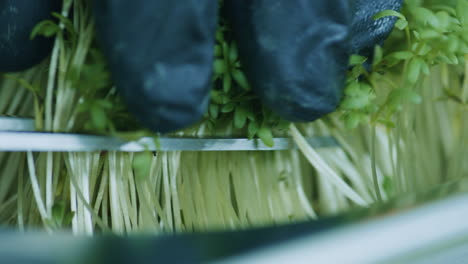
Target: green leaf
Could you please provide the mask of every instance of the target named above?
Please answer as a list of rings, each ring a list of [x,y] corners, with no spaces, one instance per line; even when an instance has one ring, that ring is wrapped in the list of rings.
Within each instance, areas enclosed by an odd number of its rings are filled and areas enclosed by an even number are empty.
[[[395,23],[395,27],[399,29],[399,30],[403,30],[407,28],[408,26],[408,22],[406,20],[400,19]]]
[[[215,119],[218,117],[219,111],[219,106],[216,104],[210,104],[209,109],[210,116]]]
[[[459,64],[459,61],[455,54],[447,54],[445,55],[441,55],[437,58],[439,58],[444,62],[451,65],[455,65]]]
[[[382,11],[373,16],[373,19],[376,20],[386,17],[391,16],[393,16],[405,21],[407,20],[405,16],[402,14],[396,11],[392,10],[386,10]]]
[[[374,51],[373,65],[375,66],[379,64],[382,61],[383,57],[383,50],[381,46],[380,45],[376,45]]]
[[[419,49],[419,50],[417,54],[418,55],[424,57],[425,57],[432,51],[432,47],[429,45],[424,43]]]
[[[231,90],[232,86],[232,79],[230,75],[229,74],[225,74],[227,75],[224,75],[223,80],[223,90],[226,94],[227,93]]]
[[[253,121],[250,121],[248,127],[248,138],[250,139],[254,138],[259,130],[259,126],[257,122]]]
[[[418,81],[422,68],[424,62],[422,59],[418,58],[414,58],[409,62],[408,66],[408,70],[407,77],[408,81],[412,84],[414,84]]]
[[[90,115],[91,113],[91,120],[93,125],[98,131],[102,131],[106,128],[107,118],[106,114],[102,108],[98,107],[95,105],[93,105],[90,110],[91,110]]]
[[[439,26],[438,30],[443,31],[447,31],[450,26],[452,17],[445,11],[440,11],[436,13],[436,15],[438,19],[440,25]]]
[[[228,113],[233,112],[236,106],[236,104],[234,103],[229,103],[227,104],[222,106],[221,111],[223,113]]]
[[[427,77],[430,73],[429,65],[427,63],[423,63],[422,66],[421,70],[423,74],[425,74]]]
[[[362,65],[367,59],[368,58],[363,56],[357,55],[352,55],[350,58],[349,62],[349,66],[351,66]]]
[[[397,51],[399,52],[394,52],[387,55],[384,58],[385,65],[388,67],[393,67],[413,57],[415,55],[411,52],[407,51]]]
[[[351,84],[346,88],[345,93],[346,95],[340,106],[343,109],[349,110],[353,110],[362,109],[370,105],[375,98],[375,94],[372,92],[372,88],[368,85],[363,83],[361,84],[356,82]]]
[[[214,52],[214,56],[218,57],[222,56],[222,49],[220,45],[215,45]]]
[[[388,98],[390,102],[390,106],[393,108],[400,108],[401,104],[405,102],[411,102],[417,104],[421,103],[422,101],[422,97],[416,92],[413,89],[409,88],[397,88],[399,89],[395,89],[390,93]]]
[[[447,51],[452,52],[456,52],[458,49],[460,45],[460,41],[461,42],[459,38],[455,36],[451,35],[450,37],[449,35],[447,42],[446,47],[447,45]]]
[[[452,53],[448,53],[450,54],[447,54],[447,56],[451,64],[456,65],[460,64],[459,63],[459,60],[456,54]]]
[[[232,43],[231,44],[231,45],[229,49],[229,62],[233,63],[237,61],[238,57],[237,47],[236,46],[234,42]]]
[[[251,107],[248,107],[247,112],[247,118],[252,121],[254,121],[256,119],[255,114],[252,110]]]
[[[416,19],[425,24],[427,23],[428,24],[435,28],[439,28],[440,24],[437,16],[430,10],[426,8],[422,7],[415,7],[410,9],[410,10]]]
[[[348,129],[353,129],[357,127],[360,124],[362,117],[363,116],[357,113],[350,112],[344,116],[345,127]]]
[[[216,33],[215,37],[218,42],[222,43],[224,42],[224,38],[223,31],[219,29],[218,29]]]
[[[353,81],[347,85],[344,92],[346,94],[344,95],[350,96],[359,95],[361,91],[360,90],[360,83],[357,81]]]
[[[245,90],[248,91],[250,90],[250,86],[248,82],[246,77],[242,71],[236,69],[232,72],[232,76],[233,78],[240,87]]]
[[[435,39],[439,39],[441,38],[441,34],[438,31],[430,29],[425,29],[427,30],[422,30],[419,32],[420,36],[421,39],[426,40]]]
[[[277,128],[281,130],[285,130],[289,129],[289,127],[291,124],[291,122],[286,120],[281,119],[278,124]]]
[[[247,119],[247,113],[246,109],[242,106],[238,106],[240,107],[236,107],[234,114],[234,127],[240,129],[244,127],[246,123]]]
[[[356,80],[357,79],[361,76],[366,73],[366,69],[364,67],[360,66],[354,66],[356,67],[352,67],[351,73],[348,74],[348,79]]]
[[[222,59],[216,59],[214,62],[214,73],[218,75],[221,75],[225,73],[227,69],[225,61]]]
[[[265,145],[269,147],[273,147],[274,146],[274,142],[272,133],[270,128],[263,126],[258,130],[257,134],[258,136]]]
[[[461,42],[460,44],[459,51],[460,53],[464,54],[468,54],[468,43]]]
[[[211,100],[216,103],[219,104],[224,104],[224,100],[223,95],[220,91],[212,89],[210,93],[211,97]]]
[[[397,52],[394,52],[388,55],[387,54],[387,58],[393,58],[399,60],[407,60],[413,57],[414,56],[412,52],[406,51],[401,51]]]
[[[466,0],[458,0],[457,3],[456,10],[457,16],[461,24],[465,26],[468,26],[468,1]]]
[[[395,128],[396,126],[394,122],[389,120],[380,119],[378,120],[377,121],[377,122],[384,125],[388,128]]]
[[[46,37],[51,37],[56,35],[60,30],[60,28],[54,21],[50,20],[44,20],[37,24],[33,29],[30,35],[30,39],[32,40],[33,39],[39,35]]]
[[[223,55],[223,57],[227,60],[229,60],[229,47],[227,43],[225,42],[224,42],[220,45],[222,45]]]

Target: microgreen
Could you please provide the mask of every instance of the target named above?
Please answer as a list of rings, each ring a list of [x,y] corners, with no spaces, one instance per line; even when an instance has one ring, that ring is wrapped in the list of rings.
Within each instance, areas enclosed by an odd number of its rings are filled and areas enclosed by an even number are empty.
[[[214,74],[213,81],[213,87],[211,93],[211,100],[207,115],[207,120],[205,121],[213,131],[220,126],[229,126],[239,131],[239,134],[243,134],[251,138],[259,137],[268,147],[273,145],[272,135],[274,130],[284,130],[286,126],[279,126],[280,123],[285,123],[281,119],[270,110],[262,106],[260,101],[253,91],[243,71],[239,58],[237,47],[231,37],[231,33],[225,22],[221,19],[216,34],[215,59],[213,69]]]
[[[353,128],[364,122],[380,123],[392,127],[394,123],[392,119],[394,114],[401,110],[403,105],[407,103],[420,103],[424,99],[418,94],[421,84],[421,75],[430,75],[430,68],[439,65],[459,65],[467,51],[468,43],[466,21],[466,13],[468,13],[468,0],[457,0],[456,10],[449,6],[445,6],[441,9],[428,9],[423,1],[411,1],[407,1],[402,13],[390,10],[383,11],[374,16],[374,20],[387,16],[394,16],[399,18],[395,31],[390,39],[398,44],[387,50],[380,47],[376,47],[372,68],[372,72],[368,72],[362,65],[366,60],[359,56],[352,56],[350,63],[351,69],[349,73],[344,97],[340,107],[340,111],[345,123],[349,128]],[[389,87],[383,88],[375,84],[387,83]],[[395,79],[395,72],[399,77]],[[452,94],[450,98],[456,98]]]

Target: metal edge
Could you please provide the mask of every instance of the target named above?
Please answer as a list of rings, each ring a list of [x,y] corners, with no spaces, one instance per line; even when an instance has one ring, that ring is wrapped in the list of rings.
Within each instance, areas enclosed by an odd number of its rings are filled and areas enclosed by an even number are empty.
[[[88,135],[53,133],[25,132],[0,132],[0,151],[17,152],[25,151],[42,152],[76,152],[109,151],[138,152],[145,151],[269,151],[294,149],[296,146],[291,138],[275,138],[273,147],[266,146],[258,139],[251,140],[244,138],[180,138],[166,137],[154,138],[148,137],[142,138],[136,141],[126,141],[112,137]],[[338,147],[339,143],[332,137],[325,136],[319,137],[308,138],[308,141],[314,148]]]

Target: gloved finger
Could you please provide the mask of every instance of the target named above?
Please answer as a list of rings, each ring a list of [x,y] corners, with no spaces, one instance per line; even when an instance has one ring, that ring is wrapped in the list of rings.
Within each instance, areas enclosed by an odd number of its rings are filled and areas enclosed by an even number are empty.
[[[352,38],[351,45],[351,51],[354,53],[369,57],[373,55],[375,45],[381,45],[391,32],[397,19],[396,17],[386,17],[376,20],[373,18],[375,14],[385,10],[390,10],[399,11],[403,3],[403,0],[355,0],[353,6],[353,17],[351,27],[351,34]]]
[[[335,110],[341,98],[342,90],[349,57],[349,41],[350,8],[347,0],[322,0],[318,1],[302,0],[225,0],[226,12],[238,44],[241,61],[247,76],[253,88],[267,106],[284,118],[293,121],[312,121],[326,114]]]
[[[128,1],[124,0],[95,0],[94,5],[94,12],[99,40],[109,64],[115,83],[122,96],[128,105],[129,109],[143,125],[155,131],[164,132],[176,130],[192,124],[199,120],[206,110],[209,100],[209,90],[211,83],[211,77],[217,15],[217,0],[159,0],[155,1],[141,0]]]
[[[25,70],[37,64],[49,55],[53,44],[53,38],[36,37],[31,41],[30,36],[33,29],[39,22],[50,18],[53,11],[58,11],[61,1],[55,0],[43,0],[39,1],[23,0],[0,0],[0,72],[15,72]]]

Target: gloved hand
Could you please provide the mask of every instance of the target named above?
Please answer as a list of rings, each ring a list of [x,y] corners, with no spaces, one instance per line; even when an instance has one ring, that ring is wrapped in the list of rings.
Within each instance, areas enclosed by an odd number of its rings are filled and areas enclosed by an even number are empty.
[[[379,44],[389,35],[395,21],[394,17],[373,21],[372,16],[378,12],[388,9],[399,10],[403,0],[224,0],[226,15],[237,40],[241,62],[252,87],[266,105],[284,118],[293,121],[312,121],[336,109],[341,97],[350,52],[371,55],[375,44]],[[167,132],[183,128],[199,120],[208,107],[217,17],[217,0],[133,0],[102,0],[93,2],[99,38],[110,65],[116,84],[129,106],[130,111],[147,127],[157,132]]]
[[[312,121],[334,110],[340,100],[349,54],[354,53],[371,56],[374,44],[380,44],[390,33],[396,18],[385,18],[375,21],[371,18],[375,13],[388,9],[399,10],[403,0],[224,0],[230,24],[236,36],[242,63],[247,76],[254,89],[266,105],[286,119],[293,121]],[[214,38],[217,21],[217,0],[157,0],[153,1],[95,0],[94,5],[98,36],[110,66],[115,83],[130,109],[143,124],[154,131],[167,132],[183,128],[199,120],[208,106],[212,71]],[[51,11],[56,10],[59,0],[36,1],[22,0],[0,0],[0,72],[23,70],[39,62],[51,51],[51,40],[41,38],[29,40],[30,31],[38,22],[49,17]]]
[[[358,53],[369,56],[373,53],[374,45],[379,44],[387,37],[393,27],[395,20],[389,17],[375,22],[372,17],[378,12],[388,9],[399,10],[402,0],[391,1],[387,0],[324,0],[320,1],[300,0],[289,1],[283,0],[232,0],[226,2],[226,9],[236,35],[240,54],[247,76],[256,92],[271,109],[290,121],[312,121],[335,110],[340,102],[350,53]]]
[[[38,63],[48,56],[52,47],[53,39],[49,39],[42,37],[36,37],[34,40],[30,40],[30,35],[35,25],[42,21],[50,18],[53,11],[58,11],[60,4],[59,0],[0,0],[0,72],[14,72],[26,70]]]

